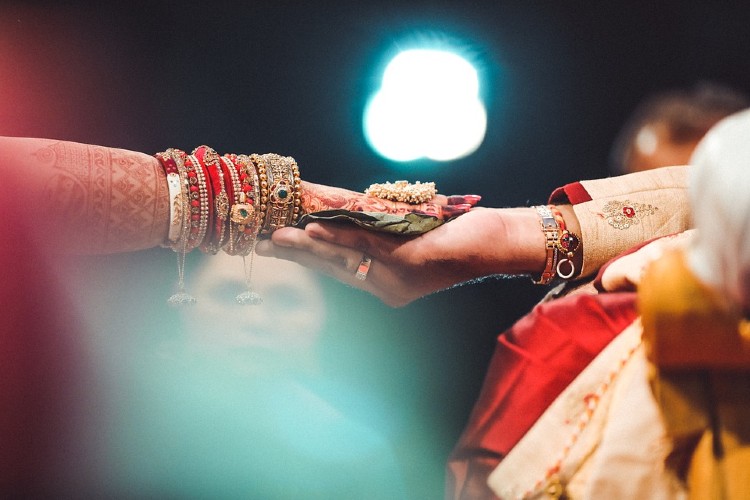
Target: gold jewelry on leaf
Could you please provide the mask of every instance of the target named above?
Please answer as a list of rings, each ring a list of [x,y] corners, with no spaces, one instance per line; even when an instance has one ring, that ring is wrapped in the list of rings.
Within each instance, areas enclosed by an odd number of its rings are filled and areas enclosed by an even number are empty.
[[[430,200],[438,193],[434,182],[427,182],[423,183],[419,181],[412,183],[405,180],[398,180],[393,183],[387,182],[380,184],[372,184],[364,191],[367,195],[386,200],[416,204],[424,203]]]

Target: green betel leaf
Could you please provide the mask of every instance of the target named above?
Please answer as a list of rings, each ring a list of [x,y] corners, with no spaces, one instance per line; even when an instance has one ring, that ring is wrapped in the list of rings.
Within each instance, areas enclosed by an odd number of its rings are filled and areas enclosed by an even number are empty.
[[[403,216],[399,215],[370,212],[356,212],[344,210],[328,210],[303,215],[295,226],[302,228],[307,224],[314,221],[333,221],[350,222],[369,230],[398,234],[406,236],[422,234],[443,225],[443,221],[434,216],[412,213],[408,213]]]

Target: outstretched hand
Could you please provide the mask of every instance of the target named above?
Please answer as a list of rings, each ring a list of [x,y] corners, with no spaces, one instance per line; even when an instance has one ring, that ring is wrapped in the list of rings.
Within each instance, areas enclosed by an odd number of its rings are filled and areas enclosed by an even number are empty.
[[[283,228],[274,232],[271,239],[259,243],[256,250],[259,254],[295,261],[307,267],[320,271],[348,284],[372,293],[388,305],[401,306],[423,296],[472,279],[499,273],[523,271],[526,263],[516,258],[512,241],[503,240],[508,233],[508,218],[498,209],[475,208],[436,229],[414,237],[407,237],[366,230],[350,224],[330,223],[310,223],[302,230],[295,228]],[[366,279],[361,281],[355,275],[363,255],[371,256],[372,260]],[[538,225],[532,213],[532,223]]]
[[[427,202],[419,204],[414,204],[385,200],[350,190],[307,182],[303,182],[301,201],[304,212],[310,213],[335,209],[349,210],[355,212],[372,212],[399,215],[404,215],[408,213],[419,213],[434,216],[441,220],[447,220],[467,212],[481,199],[476,195],[453,196],[437,195]]]

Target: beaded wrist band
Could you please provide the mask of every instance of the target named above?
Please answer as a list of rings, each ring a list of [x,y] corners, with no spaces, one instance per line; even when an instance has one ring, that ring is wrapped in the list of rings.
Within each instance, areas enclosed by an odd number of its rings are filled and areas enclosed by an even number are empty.
[[[188,185],[190,213],[190,223],[188,235],[188,242],[187,251],[190,251],[200,246],[206,234],[209,208],[207,188],[203,171],[203,169],[195,156],[187,155],[185,163],[189,186]]]
[[[265,222],[269,206],[269,186],[268,169],[265,160],[265,155],[261,156],[261,155],[254,154],[250,156],[251,163],[255,166],[257,176],[258,198],[260,202],[258,206],[258,218],[260,226],[258,231],[262,230],[262,226]]]
[[[227,244],[223,247],[226,252],[231,255],[236,255],[235,247],[238,236],[237,222],[239,215],[235,214],[239,211],[241,187],[238,170],[239,168],[235,163],[236,155],[227,154],[222,157],[229,173],[230,181],[227,185],[228,197],[230,201],[229,220],[229,234]]]
[[[560,229],[558,223],[550,209],[546,206],[536,206],[535,209],[541,220],[541,227],[545,237],[545,243],[546,255],[545,268],[538,279],[532,277],[532,281],[536,284],[544,285],[549,284],[556,275],[556,269],[558,257],[558,242]]]

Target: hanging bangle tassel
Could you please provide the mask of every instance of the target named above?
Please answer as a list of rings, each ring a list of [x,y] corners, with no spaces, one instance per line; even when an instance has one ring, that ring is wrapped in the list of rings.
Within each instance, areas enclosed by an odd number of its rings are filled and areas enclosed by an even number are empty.
[[[173,306],[178,306],[194,304],[197,299],[185,291],[184,271],[188,240],[188,229],[190,222],[190,216],[188,197],[188,184],[183,151],[170,149],[156,155],[166,172],[170,196],[170,223],[167,243],[177,254],[177,264],[178,276],[177,291],[166,301]]]

